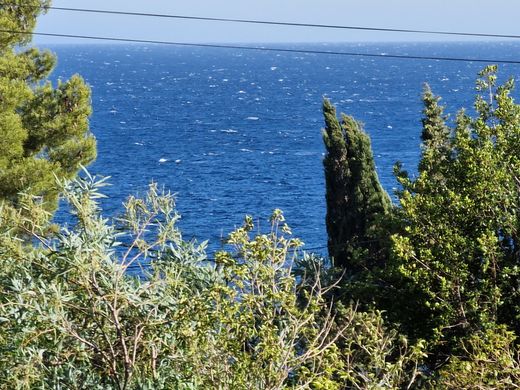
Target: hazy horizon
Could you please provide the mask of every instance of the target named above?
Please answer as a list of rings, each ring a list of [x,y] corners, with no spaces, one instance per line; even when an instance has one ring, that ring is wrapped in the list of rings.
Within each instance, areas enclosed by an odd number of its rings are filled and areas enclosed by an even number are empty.
[[[390,28],[518,35],[516,18],[520,10],[520,3],[513,3],[507,0],[497,0],[492,7],[483,0],[459,0],[454,4],[446,0],[429,3],[418,2],[414,0],[366,0],[361,3],[347,0],[324,0],[318,3],[308,0],[285,0],[283,8],[276,0],[253,1],[246,4],[238,0],[228,0],[224,3],[216,3],[209,0],[194,0],[182,3],[165,0],[157,0],[145,4],[140,1],[113,0],[109,3],[101,0],[55,0],[52,6],[59,7],[81,8],[207,17],[267,20],[271,21],[384,28]],[[196,43],[238,44],[315,43],[469,42],[487,42],[496,43],[511,40],[453,36],[373,31],[347,30],[218,22],[102,14],[52,10],[40,18],[35,32],[79,35],[102,36],[149,40],[157,40]],[[37,45],[64,43],[83,44],[90,42],[83,39],[34,36]]]

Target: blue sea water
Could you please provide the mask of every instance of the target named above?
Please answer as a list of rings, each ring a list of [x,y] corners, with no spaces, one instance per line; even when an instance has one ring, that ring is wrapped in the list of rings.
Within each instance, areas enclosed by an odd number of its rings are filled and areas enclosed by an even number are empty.
[[[428,82],[436,94],[441,95],[452,118],[459,108],[472,106],[476,73],[486,65],[481,63],[351,57],[327,55],[246,51],[229,49],[126,45],[62,45],[50,47],[58,56],[58,65],[52,79],[66,79],[78,72],[92,86],[93,114],[90,126],[98,141],[98,159],[88,168],[93,174],[111,176],[110,186],[104,192],[110,197],[102,203],[106,215],[115,216],[123,210],[121,204],[128,195],[144,193],[150,180],[156,181],[177,194],[177,205],[182,217],[180,224],[185,238],[209,239],[211,251],[220,247],[220,239],[241,223],[245,214],[251,214],[264,228],[273,209],[282,208],[296,236],[317,252],[326,253],[325,190],[322,163],[324,149],[321,137],[323,122],[321,111],[322,97],[329,97],[340,111],[352,115],[363,123],[371,139],[379,176],[384,187],[392,194],[397,184],[392,174],[393,163],[400,160],[411,173],[415,170],[420,152],[419,139],[421,128],[421,94],[423,83]],[[295,48],[373,53],[501,59],[520,59],[520,44],[501,42],[479,43],[335,44],[289,46]],[[500,78],[519,77],[520,65],[500,65]]]

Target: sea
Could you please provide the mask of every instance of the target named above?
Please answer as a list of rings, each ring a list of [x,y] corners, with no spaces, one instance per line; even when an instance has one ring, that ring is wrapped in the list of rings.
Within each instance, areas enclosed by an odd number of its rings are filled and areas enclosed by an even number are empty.
[[[325,255],[327,239],[325,223],[326,210],[323,165],[324,148],[322,140],[322,100],[326,97],[336,105],[338,111],[356,117],[370,137],[380,181],[395,201],[396,181],[391,171],[398,160],[413,176],[419,159],[422,110],[421,95],[425,82],[441,97],[451,124],[457,112],[463,107],[472,112],[477,74],[487,63],[475,62],[384,58],[391,55],[484,59],[496,64],[500,60],[520,60],[520,43],[495,42],[433,43],[265,44],[261,46],[293,49],[378,54],[383,57],[370,57],[152,45],[56,45],[49,48],[58,55],[58,64],[52,75],[53,82],[67,79],[74,74],[80,74],[92,88],[91,130],[97,138],[98,158],[87,169],[96,176],[110,176],[110,186],[103,189],[108,198],[102,201],[104,215],[111,218],[121,214],[123,201],[130,195],[144,194],[149,183],[153,181],[176,194],[177,209],[182,216],[179,225],[186,240],[208,241],[208,253],[220,249],[227,234],[241,224],[245,215],[251,215],[259,226],[258,231],[268,231],[268,219],[274,209],[281,209],[295,236],[305,243],[304,249]],[[499,64],[499,81],[520,77],[520,64]],[[61,210],[56,219],[67,224],[68,216]]]

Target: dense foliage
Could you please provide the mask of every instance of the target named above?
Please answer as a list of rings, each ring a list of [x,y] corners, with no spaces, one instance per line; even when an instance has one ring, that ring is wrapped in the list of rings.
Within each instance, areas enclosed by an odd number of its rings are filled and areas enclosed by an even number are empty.
[[[90,111],[89,90],[78,75],[54,88],[46,80],[55,63],[54,55],[27,47],[37,15],[49,5],[48,0],[14,1],[0,6],[0,24],[5,31],[0,34],[0,124],[3,136],[0,145],[0,387],[8,389],[185,389],[206,388],[229,389],[293,389],[396,388],[414,383],[420,374],[417,361],[422,355],[421,346],[411,348],[394,330],[386,329],[380,311],[358,312],[353,305],[334,305],[328,300],[337,284],[321,274],[323,263],[320,259],[299,254],[300,241],[293,239],[280,211],[273,212],[271,232],[253,234],[252,218],[246,218],[244,226],[229,234],[229,251],[216,252],[214,260],[205,256],[205,245],[184,241],[176,225],[178,218],[172,196],[152,186],[144,199],[131,197],[125,205],[126,215],[113,223],[103,217],[98,204],[104,182],[85,173],[85,177],[68,181],[95,156],[95,142],[87,127]],[[70,225],[48,227],[60,192],[70,204]],[[299,261],[297,276],[293,271],[294,259]]]
[[[518,287],[520,283],[519,240],[518,236],[520,201],[520,107],[512,99],[513,79],[497,87],[496,66],[488,66],[479,75],[475,105],[476,116],[472,117],[463,110],[458,113],[453,128],[447,125],[439,100],[427,86],[424,91],[423,148],[417,176],[413,177],[396,165],[396,175],[401,187],[397,194],[399,202],[385,218],[386,223],[380,222],[379,241],[388,246],[385,259],[370,271],[371,278],[364,277],[362,289],[351,290],[348,279],[345,283],[349,299],[359,299],[386,311],[386,319],[415,341],[427,341],[428,353],[424,368],[430,384],[438,388],[508,388],[518,380],[517,336],[520,331],[518,319],[520,314]],[[344,238],[345,245],[355,242],[356,234]],[[374,292],[371,302],[367,302],[367,292]],[[330,122],[325,109],[326,125]],[[369,169],[368,177],[374,177]],[[352,215],[349,209],[344,215]]]
[[[47,210],[56,209],[59,190],[55,178],[72,178],[77,172],[80,166],[89,164],[95,157],[95,140],[89,131],[88,118],[91,112],[90,99],[90,90],[79,76],[74,76],[68,81],[59,83],[56,88],[46,81],[56,62],[55,56],[49,52],[27,47],[36,18],[50,3],[46,0],[16,0],[0,6],[0,25],[4,31],[0,33],[0,131],[2,138],[0,145],[0,198],[16,206],[20,201],[20,193],[40,196]]]
[[[496,89],[496,67],[489,67],[480,73],[477,88],[479,94],[475,103],[476,117],[472,118],[463,111],[458,114],[454,127],[449,133],[440,119],[440,113],[430,93],[426,91],[426,124],[431,135],[424,138],[424,149],[418,177],[412,180],[403,172],[397,173],[402,187],[399,213],[403,223],[403,231],[393,237],[394,260],[406,286],[417,292],[409,296],[409,310],[419,306],[426,313],[420,326],[413,325],[422,335],[433,331],[432,338],[451,354],[457,340],[470,336],[478,331],[485,331],[500,324],[516,332],[520,331],[518,316],[520,308],[518,304],[519,266],[518,237],[520,201],[519,172],[520,108],[510,95],[513,84],[512,79]]]
[[[335,108],[326,98],[323,104],[323,109],[326,127],[323,132],[324,143],[327,151],[324,160],[324,165],[326,185],[328,247],[329,255],[337,266],[344,268],[350,274],[363,271],[379,257],[380,247],[378,240],[379,225],[382,217],[389,211],[391,203],[390,199],[380,185],[375,168],[369,137],[362,129],[360,124],[351,117],[342,114],[341,122],[337,119]]]
[[[0,210],[2,221],[0,263],[1,274],[0,307],[0,386],[14,389],[44,388],[95,389],[184,389],[205,388],[228,389],[339,389],[349,385],[358,388],[393,388],[416,379],[408,377],[404,367],[413,367],[421,352],[418,348],[408,350],[406,344],[384,326],[379,312],[358,313],[352,306],[334,310],[324,297],[333,286],[322,286],[319,272],[320,262],[312,258],[301,258],[313,272],[295,279],[292,273],[292,263],[298,252],[299,241],[290,237],[290,231],[279,211],[274,211],[270,233],[251,235],[254,228],[251,217],[228,237],[229,251],[218,252],[213,260],[204,255],[204,244],[184,241],[176,226],[178,218],[171,195],[159,192],[154,184],[144,199],[130,198],[126,205],[126,215],[114,226],[101,216],[97,202],[103,182],[88,176],[65,185],[65,197],[70,204],[76,224],[50,237],[44,237],[45,229],[34,216],[29,220],[23,216],[45,214],[39,205],[29,202],[18,211],[5,204]],[[41,243],[37,246],[20,240],[13,232],[20,231],[20,225]],[[392,356],[398,349],[401,353],[397,360]]]
[[[518,344],[520,326],[519,210],[520,206],[520,109],[511,96],[513,81],[496,86],[496,66],[486,67],[478,76],[474,118],[462,110],[450,128],[438,99],[427,86],[424,92],[423,147],[417,175],[411,176],[396,165],[399,204],[393,205],[377,179],[369,138],[354,119],[343,115],[340,123],[333,106],[326,100],[323,105],[326,126],[324,130],[328,244],[331,262],[300,252],[301,241],[293,238],[281,211],[274,210],[267,233],[256,230],[251,217],[229,235],[225,249],[208,258],[204,244],[182,239],[173,197],[152,184],[144,198],[129,197],[123,216],[113,222],[103,217],[99,204],[105,182],[85,172],[82,178],[75,178],[78,168],[95,158],[95,141],[88,131],[89,89],[78,76],[53,88],[46,80],[56,61],[52,54],[26,47],[37,16],[50,4],[43,0],[16,0],[0,7],[0,129],[3,137],[0,141],[0,388],[5,389],[373,389],[507,389],[520,387],[520,362]],[[60,192],[69,204],[70,224],[48,229]]]

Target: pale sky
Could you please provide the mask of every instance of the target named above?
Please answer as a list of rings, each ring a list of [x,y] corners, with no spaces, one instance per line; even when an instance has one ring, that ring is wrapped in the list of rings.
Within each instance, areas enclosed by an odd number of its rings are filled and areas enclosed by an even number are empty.
[[[54,0],[53,6],[185,15],[194,16],[236,18],[304,23],[350,25],[389,28],[456,31],[520,35],[520,0],[439,0],[435,1],[417,0],[238,0],[190,0],[186,1],[158,0]],[[52,10],[40,19],[36,31],[41,32],[104,36],[154,40],[163,40],[183,42],[229,43],[262,42],[322,42],[467,40],[472,38],[397,33],[365,32],[345,30],[328,30],[293,27],[266,26],[125,16],[89,14]],[[45,37],[35,37],[36,44],[61,43],[91,43],[94,41]]]

